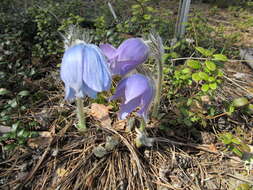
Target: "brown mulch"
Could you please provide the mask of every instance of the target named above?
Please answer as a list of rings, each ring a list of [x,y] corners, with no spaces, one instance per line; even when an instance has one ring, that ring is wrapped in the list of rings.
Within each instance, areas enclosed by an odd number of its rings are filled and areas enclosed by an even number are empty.
[[[149,136],[155,138],[155,144],[151,147],[144,147],[137,149],[134,142],[136,134],[133,130],[127,132],[123,126],[117,127],[118,123],[112,127],[102,127],[101,123],[88,114],[88,122],[89,130],[84,134],[78,133],[74,127],[75,119],[74,106],[63,101],[62,90],[52,92],[48,97],[48,100],[38,103],[40,108],[32,109],[27,112],[29,120],[35,120],[43,126],[45,132],[39,132],[40,136],[29,140],[27,146],[17,147],[11,154],[2,150],[2,159],[0,162],[0,189],[6,190],[23,189],[43,190],[46,189],[59,189],[63,190],[76,189],[120,189],[125,190],[157,189],[162,190],[169,189],[205,189],[209,190],[220,189],[233,189],[241,183],[252,183],[252,170],[245,174],[245,169],[244,162],[232,155],[224,152],[224,147],[217,139],[216,135],[207,131],[192,130],[186,127],[173,127],[168,125],[168,130],[159,130],[160,121],[152,121],[149,125],[148,132]],[[99,146],[105,146],[108,137],[119,138],[119,144],[100,158],[94,155],[94,149]],[[225,63],[226,75],[234,80],[233,74],[238,70],[235,63]],[[55,73],[36,82],[43,86],[55,79]],[[231,86],[230,91],[223,91],[230,97],[235,97],[231,90],[235,88],[235,84],[231,81]],[[56,83],[58,89],[63,89],[62,83]],[[245,67],[246,70],[239,70],[246,73],[252,72]],[[66,118],[66,111],[68,114]]]

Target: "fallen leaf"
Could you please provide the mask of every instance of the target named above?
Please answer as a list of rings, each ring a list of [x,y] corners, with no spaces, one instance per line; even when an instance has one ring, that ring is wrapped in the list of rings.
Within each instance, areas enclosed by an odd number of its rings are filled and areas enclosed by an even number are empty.
[[[50,143],[51,137],[34,137],[36,138],[32,138],[28,139],[27,144],[30,148],[34,149],[41,148],[39,149],[46,148]]]
[[[33,149],[38,148],[44,148],[48,146],[49,145],[52,138],[52,133],[48,131],[41,131],[43,132],[38,132],[38,135],[40,136],[28,139],[27,144],[29,147]]]
[[[43,132],[39,132],[39,136],[42,137],[52,137],[52,136],[51,132],[45,131],[41,131]]]
[[[217,152],[217,149],[215,145],[214,144],[210,144],[209,147],[209,149],[213,152]]]
[[[91,108],[89,112],[91,116],[92,116],[101,123],[102,127],[111,127],[111,120],[109,116],[109,111],[110,107],[108,106],[106,106],[102,104],[93,103],[91,106]]]

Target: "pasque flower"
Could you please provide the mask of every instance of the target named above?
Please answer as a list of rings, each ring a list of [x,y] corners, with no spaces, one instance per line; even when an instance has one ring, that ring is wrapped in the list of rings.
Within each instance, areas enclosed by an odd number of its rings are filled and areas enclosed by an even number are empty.
[[[116,49],[113,46],[109,44],[104,44],[99,46],[108,59],[108,62],[113,75],[124,75],[135,68],[140,64],[144,62],[145,62],[148,57],[149,53],[149,48],[144,42],[141,38],[130,38],[126,40]]]
[[[148,111],[152,101],[154,93],[154,90],[152,85],[150,79],[141,74],[134,74],[130,76],[121,80],[118,85],[116,89],[115,95],[113,95],[109,100],[120,99],[123,101],[120,107],[119,119],[125,119],[129,113],[130,113],[139,107],[140,108],[137,112],[137,114],[143,118],[145,120],[147,120]]]
[[[61,66],[60,75],[65,84],[65,99],[70,100],[77,98],[81,98],[86,95],[92,98],[96,98],[97,93],[109,89],[111,84],[111,74],[105,58],[99,48],[92,44],[80,43],[75,45],[74,45],[66,50],[63,57]]]

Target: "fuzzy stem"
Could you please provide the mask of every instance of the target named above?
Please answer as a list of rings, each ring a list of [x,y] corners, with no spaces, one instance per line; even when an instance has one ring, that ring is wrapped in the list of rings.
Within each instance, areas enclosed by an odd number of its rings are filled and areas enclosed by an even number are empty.
[[[81,132],[83,132],[87,130],[85,120],[84,111],[83,100],[81,98],[77,98],[76,100],[77,108],[77,115],[79,120],[78,125],[78,130]]]
[[[158,61],[157,59],[158,75],[158,76],[156,80],[156,88],[154,102],[154,106],[152,116],[156,118],[158,115],[158,111],[159,109],[161,96],[162,90],[163,73],[163,68],[162,57],[162,55]]]
[[[146,123],[144,119],[142,117],[140,120],[140,128],[139,126],[140,131],[144,131],[146,127]]]

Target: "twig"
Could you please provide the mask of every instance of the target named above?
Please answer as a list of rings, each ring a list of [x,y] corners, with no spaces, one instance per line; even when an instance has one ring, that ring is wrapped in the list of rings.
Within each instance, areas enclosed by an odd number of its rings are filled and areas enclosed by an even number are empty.
[[[46,149],[40,159],[37,163],[33,170],[27,175],[25,180],[24,181],[23,183],[22,181],[22,185],[25,185],[33,176],[39,168],[42,163],[44,160],[49,151],[51,146],[53,143],[54,142],[61,137],[62,137],[62,136],[66,131],[69,127],[71,125],[66,125],[59,133],[60,135],[50,139],[50,141]]]
[[[207,116],[206,119],[215,119],[222,116],[227,115],[227,112],[226,112],[213,116]]]
[[[220,154],[219,152],[215,151],[211,151],[208,147],[207,145],[201,145],[189,143],[185,144],[187,143],[178,142],[164,138],[159,137],[154,139],[158,142],[164,142],[176,145],[185,146],[191,147],[197,149],[201,150],[215,154]]]
[[[143,177],[145,178],[146,177],[146,173],[143,170],[143,168],[141,164],[137,154],[135,150],[131,145],[126,138],[125,138],[115,130],[112,128],[104,128],[99,126],[95,126],[103,130],[105,130],[113,133],[119,136],[124,143],[127,147],[131,153],[136,163],[139,175],[141,185],[143,188],[144,190],[144,186]]]
[[[44,159],[48,153],[50,149],[51,145],[53,141],[53,137],[52,139],[50,139],[49,145],[47,147],[40,159],[37,163],[36,165],[30,173],[29,173],[24,181],[25,182],[22,182],[24,186],[29,180],[30,182],[30,180],[38,169],[43,161],[44,161]]]
[[[108,4],[109,9],[111,12],[116,22],[117,21],[118,21],[116,14],[110,2],[106,3]]]
[[[154,183],[158,185],[162,186],[175,190],[183,190],[183,188],[176,188],[169,184],[167,184],[157,181],[151,181]]]
[[[228,80],[234,84],[238,87],[245,91],[246,91],[246,92],[251,94],[251,92],[250,92],[245,88],[238,84],[234,81],[228,77],[224,75],[223,77]]]
[[[231,177],[235,179],[239,180],[243,182],[248,183],[252,185],[253,185],[253,181],[242,178],[231,174],[224,174],[227,175],[229,177]]]

